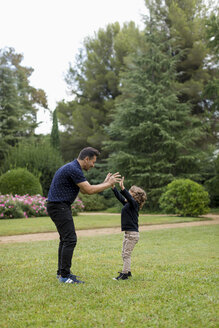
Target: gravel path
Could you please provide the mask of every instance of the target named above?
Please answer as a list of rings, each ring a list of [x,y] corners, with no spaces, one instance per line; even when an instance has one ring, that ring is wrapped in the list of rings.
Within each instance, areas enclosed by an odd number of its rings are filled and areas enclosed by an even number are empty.
[[[164,224],[148,225],[144,225],[139,227],[140,232],[143,231],[148,231],[165,229],[180,228],[187,227],[202,226],[219,224],[219,215],[209,214],[202,217],[211,218],[214,220],[203,221],[189,222],[176,223]],[[40,233],[20,235],[6,236],[0,236],[0,244],[11,243],[24,242],[39,241],[54,240],[59,238],[58,233],[56,232],[49,232],[47,233]],[[119,226],[115,228],[104,228],[85,230],[77,230],[77,235],[80,239],[81,236],[92,236],[112,234],[117,234],[122,232]]]

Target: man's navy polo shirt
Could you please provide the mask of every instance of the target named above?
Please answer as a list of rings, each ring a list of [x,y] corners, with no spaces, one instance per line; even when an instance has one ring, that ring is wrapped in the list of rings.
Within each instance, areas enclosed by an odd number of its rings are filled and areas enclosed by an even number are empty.
[[[48,202],[62,202],[73,203],[77,196],[79,192],[79,188],[77,185],[78,183],[86,181],[86,179],[84,175],[80,165],[76,158],[75,160],[59,168],[56,172],[53,178],[48,195]]]

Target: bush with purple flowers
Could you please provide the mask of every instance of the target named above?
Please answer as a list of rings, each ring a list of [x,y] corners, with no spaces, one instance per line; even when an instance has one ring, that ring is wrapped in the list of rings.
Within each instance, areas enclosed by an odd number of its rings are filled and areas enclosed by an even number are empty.
[[[84,205],[82,201],[78,198],[77,198],[71,206],[72,212],[73,215],[76,216],[78,215],[78,212],[82,212],[83,211],[85,206]]]
[[[27,194],[22,196],[16,195],[15,196],[11,195],[0,195],[0,219],[23,218],[48,216],[46,208],[46,198],[41,196],[42,195],[37,195],[31,196]],[[72,206],[72,212],[74,216],[76,215],[84,209],[84,205],[80,199],[76,199]]]

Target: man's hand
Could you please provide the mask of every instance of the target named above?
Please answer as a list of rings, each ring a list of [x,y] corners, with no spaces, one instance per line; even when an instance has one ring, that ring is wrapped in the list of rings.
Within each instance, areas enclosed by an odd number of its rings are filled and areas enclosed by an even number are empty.
[[[121,174],[120,176],[119,172],[115,172],[117,173],[112,174],[109,177],[107,183],[108,181],[113,189],[115,187],[115,183],[119,183],[121,180]]]
[[[104,181],[104,182],[108,182],[109,179],[112,175],[112,173],[108,173]]]
[[[112,173],[108,173],[104,181],[104,182],[108,182],[110,178],[112,175]],[[115,184],[110,187],[114,188],[115,186]]]
[[[116,184],[114,183],[119,183],[121,179],[121,175],[120,176],[119,172],[113,174],[109,173],[103,183],[96,185],[90,185],[88,181],[85,181],[77,184],[80,189],[80,190],[82,193],[91,195],[97,193],[99,193],[110,187],[111,187]]]
[[[119,183],[121,189],[124,190],[125,189],[124,184],[124,178],[123,176]]]

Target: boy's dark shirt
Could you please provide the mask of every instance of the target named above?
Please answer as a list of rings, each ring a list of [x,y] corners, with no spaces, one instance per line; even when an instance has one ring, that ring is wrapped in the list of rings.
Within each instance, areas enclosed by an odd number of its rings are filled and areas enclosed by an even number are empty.
[[[138,232],[138,218],[139,206],[138,202],[134,199],[126,189],[122,190],[119,193],[116,187],[112,189],[116,197],[124,206],[122,209],[121,216],[121,230],[124,231],[134,231]]]

